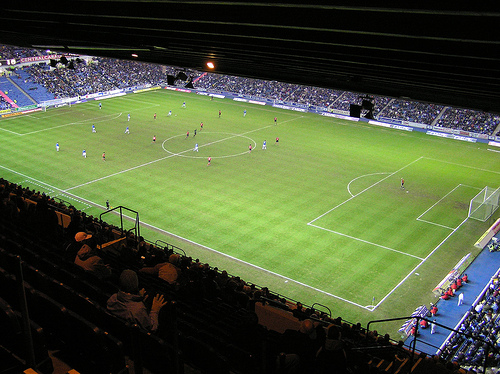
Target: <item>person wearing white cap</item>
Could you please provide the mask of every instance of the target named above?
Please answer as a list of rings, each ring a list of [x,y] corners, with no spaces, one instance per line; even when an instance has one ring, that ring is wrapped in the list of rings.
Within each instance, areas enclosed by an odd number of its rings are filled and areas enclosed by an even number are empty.
[[[75,235],[75,241],[77,242],[81,242],[88,239],[92,238],[92,234],[89,234],[85,232],[77,232]]]

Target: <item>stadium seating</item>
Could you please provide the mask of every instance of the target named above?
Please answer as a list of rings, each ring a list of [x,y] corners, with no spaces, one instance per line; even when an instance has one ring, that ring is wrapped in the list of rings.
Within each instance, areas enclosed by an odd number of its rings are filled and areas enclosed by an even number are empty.
[[[0,90],[2,91],[12,100],[19,106],[26,106],[34,104],[20,89],[5,77],[0,77]]]
[[[54,95],[52,94],[42,85],[35,83],[30,75],[22,69],[16,69],[16,74],[11,76],[11,79],[25,92],[34,100],[38,103],[45,101],[54,99]]]

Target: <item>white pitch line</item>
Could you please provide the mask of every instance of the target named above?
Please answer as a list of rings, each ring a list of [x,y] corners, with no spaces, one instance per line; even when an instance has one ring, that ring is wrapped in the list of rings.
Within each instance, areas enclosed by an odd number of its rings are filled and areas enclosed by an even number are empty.
[[[454,230],[454,228],[443,225],[433,222],[425,220],[418,218],[415,220],[422,222],[430,224],[444,228],[451,230]]]
[[[309,223],[308,224],[308,225],[316,228],[336,234],[342,236],[349,238],[353,240],[358,241],[381,248],[398,253],[399,254],[415,258],[419,260],[424,260],[423,258],[407,253],[382,245],[367,241],[363,239],[355,237],[345,234],[332,230],[319,226]]]
[[[355,178],[348,183],[347,189],[349,193],[353,198],[355,196],[351,193],[350,188],[351,183],[352,183],[358,179],[365,177],[374,175],[389,174],[388,172],[382,172],[378,173],[373,173],[360,176],[356,178]]]
[[[468,217],[467,217],[451,232],[424,258],[422,262],[418,265],[404,278],[382,299],[378,302],[374,309],[381,305],[382,302],[384,301],[404,282],[424,263],[428,260],[430,256],[436,252],[464,223],[468,220]]]
[[[460,164],[448,161],[441,160],[428,157],[421,157],[432,161],[447,163],[448,164],[449,164],[466,168],[474,169],[475,170],[487,172],[496,174],[500,174],[500,171],[496,171],[485,169],[467,165]]]
[[[8,130],[4,128],[0,128],[0,130],[13,134],[18,136],[23,135],[16,132],[9,130]]]
[[[459,184],[453,189],[445,195],[430,207],[419,216],[417,217],[417,221],[418,220],[438,204],[449,195],[455,191],[455,190],[461,186],[461,184]]]
[[[317,217],[308,223],[308,225],[312,224],[313,223],[331,212],[336,209],[345,204],[359,195],[363,193],[382,182],[413,164],[413,163],[417,162],[423,158],[425,157],[419,157],[419,158],[413,161],[401,168],[394,172],[390,174],[386,177],[371,185],[366,188],[360,192],[346,200]]]
[[[356,306],[365,309],[370,310],[370,308],[349,300],[317,288],[298,281],[261,267],[257,265],[253,264],[237,258],[233,256],[223,253],[214,249],[177,235],[152,225],[142,222],[140,224],[149,227],[149,228],[177,238],[187,242],[205,249],[209,251],[236,261],[258,270],[281,278],[310,289]],[[126,217],[132,220],[134,218]]]
[[[358,307],[371,311],[373,311],[370,308],[349,300],[333,294],[282,275],[256,265],[237,258],[233,256],[223,253],[214,249],[198,243],[178,235],[172,233],[145,222],[141,222],[142,225],[157,231],[182,240],[217,254],[261,271],[281,278],[315,291],[337,299]],[[101,205],[61,189],[43,182],[37,180],[26,175],[10,169],[1,165],[0,167],[8,171],[22,176],[28,179],[33,180],[52,189],[66,194],[83,204],[87,204],[101,209],[106,212],[106,207]],[[126,218],[132,221],[136,219],[126,215],[122,215]]]

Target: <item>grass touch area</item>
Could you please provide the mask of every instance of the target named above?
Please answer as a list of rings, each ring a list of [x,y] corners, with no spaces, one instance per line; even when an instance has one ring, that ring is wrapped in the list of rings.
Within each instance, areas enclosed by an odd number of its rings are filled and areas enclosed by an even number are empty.
[[[432,137],[421,133],[392,130],[361,123],[225,100],[211,100],[205,96],[160,90],[103,100],[101,110],[97,101],[0,120],[0,175],[10,181],[34,188],[69,202],[90,215],[101,215],[108,198],[112,207],[124,206],[140,213],[142,235],[150,241],[161,240],[182,247],[189,254],[247,280],[308,304],[319,303],[331,309],[333,315],[355,322],[409,315],[417,306],[435,300],[430,291],[465,253],[478,253],[473,244],[491,223],[466,220],[469,201],[485,186],[500,187],[500,154],[486,150],[488,146]],[[394,324],[375,327],[380,331],[394,332],[400,326]],[[405,178],[405,191],[400,188],[400,178]],[[56,141],[60,143],[60,152],[55,151]],[[91,125],[96,125],[97,132],[92,134]],[[82,149],[87,150],[87,158],[82,157]],[[106,151],[106,162],[100,156]],[[265,139],[267,150],[261,149]],[[124,134],[128,125],[131,134]],[[196,142],[200,151],[193,151]]]

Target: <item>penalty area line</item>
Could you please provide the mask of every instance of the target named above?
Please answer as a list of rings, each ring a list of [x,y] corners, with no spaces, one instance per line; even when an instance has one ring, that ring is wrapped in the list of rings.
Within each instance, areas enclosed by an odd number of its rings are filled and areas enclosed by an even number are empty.
[[[363,242],[363,243],[367,244],[384,249],[403,255],[407,256],[412,257],[421,261],[424,260],[423,258],[407,253],[398,250],[385,246],[367,241],[363,239],[358,238],[345,234],[332,230],[319,226],[309,223],[307,225],[326,231],[335,234],[357,241]]]

